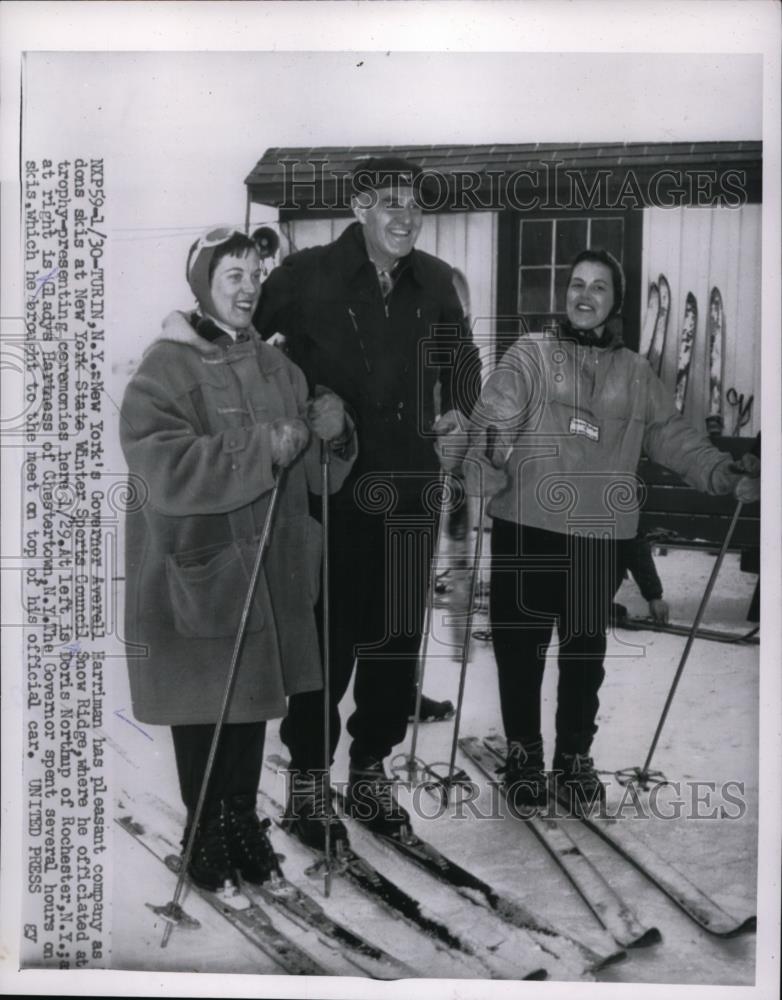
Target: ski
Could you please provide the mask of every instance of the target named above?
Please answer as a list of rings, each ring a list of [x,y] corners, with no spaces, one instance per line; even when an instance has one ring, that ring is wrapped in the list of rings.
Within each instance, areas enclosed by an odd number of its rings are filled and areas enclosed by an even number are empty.
[[[528,826],[567,876],[600,923],[622,947],[641,947],[660,941],[661,936],[657,927],[644,927],[627,905],[616,893],[557,820],[534,814],[517,817]],[[460,738],[459,744],[464,753],[490,780],[497,781],[497,769],[505,760],[505,750],[496,751],[489,740],[482,741],[475,737]]]
[[[723,360],[725,337],[725,328],[722,298],[718,287],[713,287],[710,295],[706,337],[709,354],[709,388],[706,424],[708,434],[712,436],[721,436],[724,426],[722,396]]]
[[[595,813],[589,816],[572,816],[600,837],[675,903],[702,928],[715,936],[730,937],[755,929],[756,917],[737,918],[729,914],[668,861],[662,858],[645,843],[635,836],[630,829],[627,820],[616,819]],[[502,744],[495,735],[485,741],[496,757],[503,753]]]
[[[331,974],[295,943],[275,927],[264,910],[245,898],[248,905],[244,908],[240,902],[225,900],[220,894],[203,889],[188,880],[187,886],[264,954],[273,960],[286,974],[320,976]],[[141,823],[120,802],[120,814],[116,818],[116,823],[142,845],[174,874],[179,874],[180,859],[177,849],[161,836],[152,833]],[[197,929],[200,925],[186,914],[180,924],[190,929]],[[148,907],[158,914],[163,915],[166,908],[147,903]]]
[[[443,923],[422,913],[419,902],[383,875],[351,847],[340,849],[339,857],[334,859],[334,873],[344,876],[363,892],[372,898],[395,916],[404,918],[431,937],[439,944],[451,949],[469,954],[473,953],[469,945],[462,941]],[[271,808],[281,813],[283,806],[262,789],[260,796]],[[316,860],[320,867],[324,861],[323,853],[300,842]],[[286,830],[281,820],[277,823],[288,836],[295,836]]]
[[[251,885],[242,881],[242,889],[254,902],[260,900],[280,908],[291,919],[305,929],[312,928],[339,947],[347,959],[374,979],[397,979],[417,976],[415,971],[363,937],[331,918],[317,901],[280,874],[274,874],[270,880],[260,885]]]
[[[679,413],[684,413],[694,341],[697,325],[698,310],[696,297],[688,291],[686,299],[683,324],[680,332],[674,400],[676,408]]]
[[[642,356],[647,356],[649,349],[651,345],[660,304],[658,285],[653,281],[649,288],[647,304],[647,308],[641,333],[638,352]]]
[[[562,950],[577,950],[583,971],[594,971],[624,959],[626,954],[607,940],[600,951],[560,931],[521,903],[503,894],[471,872],[458,865],[426,841],[416,835],[405,841],[373,833],[368,830],[368,834],[451,888],[475,905],[482,906],[510,925],[527,932],[538,946],[560,958]],[[288,769],[288,761],[279,755],[270,755],[267,759],[269,766],[276,770]],[[338,802],[344,806],[344,798],[338,791],[335,795]],[[373,872],[377,870],[368,865]]]
[[[670,303],[670,290],[666,277],[661,274],[658,279],[659,306],[655,322],[651,341],[646,356],[656,374],[661,375],[662,366],[665,349]]]
[[[348,962],[364,974],[377,979],[393,979],[415,977],[415,971],[363,937],[331,918],[317,901],[280,874],[274,874],[269,881],[258,886],[242,882],[239,887],[260,912],[264,912],[259,902],[270,904],[297,926],[315,931],[321,942],[336,951]],[[168,804],[151,793],[143,795],[143,805],[154,810],[156,817],[167,821],[166,826],[180,826],[182,818]],[[166,846],[166,856],[178,856],[178,847],[161,832],[151,837]],[[123,793],[126,800],[131,798]]]
[[[671,634],[689,636],[692,630],[690,626],[656,622],[650,618],[628,616],[617,620],[616,627],[633,631],[652,631]],[[699,628],[694,636],[699,639],[730,644],[744,644],[755,645],[759,644],[759,638],[753,631],[742,633],[733,633],[728,631],[703,628]]]
[[[474,961],[480,969],[483,978],[506,978],[508,970],[500,968],[498,963],[492,962],[491,945],[484,948],[461,937],[442,922],[424,914],[419,902],[385,876],[352,848],[341,845],[338,853],[332,860],[332,874],[344,877],[396,919],[403,919],[432,939],[436,946]],[[284,832],[293,839],[317,861],[308,874],[324,871],[324,854],[304,844],[292,833]],[[544,978],[544,970],[538,964],[541,960],[536,953],[529,959],[530,970],[520,978]],[[599,963],[597,956],[590,956],[591,961],[580,965],[579,971],[592,971]],[[280,810],[280,804],[262,790],[261,797],[276,810]],[[561,955],[549,949],[551,955],[559,961]],[[278,820],[281,830],[286,830],[282,822]],[[535,943],[536,952],[539,946]]]

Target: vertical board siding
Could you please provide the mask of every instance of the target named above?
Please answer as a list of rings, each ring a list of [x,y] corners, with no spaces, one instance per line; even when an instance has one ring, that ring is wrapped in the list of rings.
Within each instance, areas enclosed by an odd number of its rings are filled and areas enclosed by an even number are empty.
[[[761,205],[745,205],[739,209],[707,208],[648,209],[644,214],[641,322],[644,318],[649,284],[664,273],[671,287],[671,305],[662,371],[663,380],[673,394],[678,354],[678,344],[687,293],[692,291],[698,302],[698,321],[684,413],[698,429],[704,429],[707,411],[709,360],[706,334],[710,291],[715,285],[722,294],[726,337],[723,359],[723,410],[726,434],[733,434],[735,412],[724,397],[731,386],[746,397],[755,396],[751,420],[740,432],[742,436],[750,436],[759,430],[760,405]]]
[[[469,284],[474,335],[479,346],[485,373],[487,360],[493,356],[495,334],[493,321],[496,291],[497,213],[425,214],[420,235],[416,244],[417,248],[435,255],[463,272]],[[296,250],[330,242],[341,234],[351,221],[348,217],[322,220],[294,220],[286,224]]]

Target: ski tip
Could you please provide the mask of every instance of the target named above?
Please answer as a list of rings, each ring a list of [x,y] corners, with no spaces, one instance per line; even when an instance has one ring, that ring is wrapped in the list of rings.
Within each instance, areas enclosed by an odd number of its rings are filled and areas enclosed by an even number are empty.
[[[117,818],[117,823],[122,827],[135,836],[143,836],[145,830],[143,826],[128,815]]]
[[[588,966],[586,971],[597,972],[619,963],[626,961],[628,957],[627,952],[622,946],[615,949],[611,950],[604,954],[596,954]]]
[[[751,915],[730,929],[722,931],[711,931],[718,936],[725,938],[732,938],[743,934],[756,932],[757,928],[757,919],[756,915]]]
[[[658,928],[654,927],[650,927],[645,929],[631,940],[620,942],[624,947],[631,948],[649,947],[662,941],[662,935]]]

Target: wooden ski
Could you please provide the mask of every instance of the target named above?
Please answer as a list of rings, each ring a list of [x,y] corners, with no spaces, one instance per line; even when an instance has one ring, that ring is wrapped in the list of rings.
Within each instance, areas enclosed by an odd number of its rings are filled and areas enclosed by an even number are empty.
[[[647,308],[641,333],[638,353],[642,356],[647,356],[651,345],[655,326],[659,309],[659,290],[656,283],[652,282],[649,288],[647,304]]]
[[[693,349],[698,317],[697,300],[692,293],[688,292],[685,303],[684,318],[679,340],[678,356],[674,400],[676,408],[679,413],[684,413]]]
[[[571,882],[602,926],[624,947],[645,946],[659,941],[662,936],[657,928],[644,926],[568,834],[563,823],[547,816],[533,813],[515,816],[528,826]],[[497,770],[504,760],[490,740],[483,740],[473,737],[465,737],[459,740],[459,746],[468,758],[492,781],[498,782]]]
[[[661,372],[667,334],[668,318],[670,307],[670,287],[665,277],[662,273],[658,278],[659,300],[659,307],[654,327],[651,343],[646,355],[655,373],[659,376]]]
[[[711,289],[707,327],[707,348],[709,352],[709,373],[708,410],[706,420],[707,431],[711,436],[721,435],[724,427],[722,392],[725,331],[723,304],[720,290],[716,286]]]

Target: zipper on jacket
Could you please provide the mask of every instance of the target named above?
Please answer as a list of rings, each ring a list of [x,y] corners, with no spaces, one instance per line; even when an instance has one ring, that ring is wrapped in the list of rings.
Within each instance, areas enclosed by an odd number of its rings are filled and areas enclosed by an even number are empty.
[[[368,374],[372,374],[372,368],[368,358],[364,343],[359,330],[356,315],[352,308],[348,305],[347,309],[352,325],[360,347],[363,361]],[[385,316],[388,316],[387,311]]]

